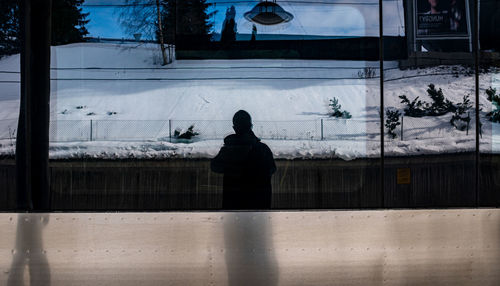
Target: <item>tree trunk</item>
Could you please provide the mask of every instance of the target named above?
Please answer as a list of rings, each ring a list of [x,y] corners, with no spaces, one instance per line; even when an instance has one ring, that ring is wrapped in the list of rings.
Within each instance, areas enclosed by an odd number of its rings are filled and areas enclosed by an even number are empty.
[[[160,45],[162,53],[163,63],[162,65],[167,65],[168,63],[168,61],[164,44],[163,30],[162,26],[160,8],[160,4],[159,0],[156,0],[157,11],[158,23],[159,35]]]

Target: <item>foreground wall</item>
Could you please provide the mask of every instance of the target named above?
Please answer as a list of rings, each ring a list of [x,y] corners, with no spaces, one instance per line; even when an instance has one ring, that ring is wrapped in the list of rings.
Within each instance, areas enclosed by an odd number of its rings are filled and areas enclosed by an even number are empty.
[[[472,285],[500,285],[500,209],[464,209],[457,210],[337,211],[295,212],[112,213],[0,214],[0,285],[27,285],[30,279],[32,285],[214,285]]]
[[[273,208],[283,209],[298,208],[331,208],[454,207],[500,206],[500,183],[499,156],[481,156],[480,188],[476,191],[475,170],[475,154],[471,153],[459,154],[386,158],[384,172],[384,192],[381,191],[380,159],[362,159],[350,161],[336,160],[277,160],[278,169],[273,178]],[[54,210],[144,210],[219,209],[222,204],[222,176],[210,172],[208,160],[170,160],[164,161],[55,161],[50,164],[51,180],[51,205]],[[15,184],[15,167],[13,162],[4,161],[0,166],[0,209],[6,210],[15,208],[16,203]],[[409,170],[408,182],[398,183],[398,170]]]

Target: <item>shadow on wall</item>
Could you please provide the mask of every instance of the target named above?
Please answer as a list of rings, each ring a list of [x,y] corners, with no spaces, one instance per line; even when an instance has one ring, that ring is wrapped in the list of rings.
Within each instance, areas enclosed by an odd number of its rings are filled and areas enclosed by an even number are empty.
[[[49,286],[51,281],[49,264],[43,246],[43,230],[49,221],[49,214],[44,214],[37,216],[26,214],[19,214],[18,219],[16,237],[15,251],[7,283],[7,286],[21,286],[25,285],[24,278],[24,272],[27,265],[29,272],[29,277],[30,281],[29,285],[34,286]]]
[[[227,217],[224,226],[225,257],[226,261],[228,276],[228,285],[232,286],[261,285],[273,286],[278,284],[279,275],[278,266],[273,247],[271,223],[267,215],[257,215],[250,213],[236,213]]]

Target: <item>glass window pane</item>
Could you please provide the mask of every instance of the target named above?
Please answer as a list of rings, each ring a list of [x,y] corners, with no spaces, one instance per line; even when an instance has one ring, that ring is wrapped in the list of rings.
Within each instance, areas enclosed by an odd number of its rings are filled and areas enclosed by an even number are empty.
[[[433,207],[474,206],[476,202],[475,173],[475,92],[474,63],[471,28],[473,24],[471,17],[472,13],[467,1],[384,1],[384,44],[386,59],[384,66],[384,78],[385,176],[385,207]],[[390,58],[397,49],[403,49],[406,54],[403,58]],[[398,47],[391,42],[403,36],[406,45]]]
[[[481,51],[480,56],[481,68],[479,88],[481,127],[480,147],[479,194],[478,201],[480,206],[498,206],[500,203],[500,194],[499,196],[500,184],[498,178],[500,163],[498,155],[500,148],[500,143],[498,140],[500,133],[499,109],[500,77],[497,56],[500,49],[500,44],[499,39],[500,33],[497,16],[500,14],[500,5],[495,1],[480,1],[479,17],[480,29],[479,38]]]
[[[0,210],[11,210],[16,208],[17,202],[15,186],[15,148],[18,122],[20,97],[20,52],[22,43],[20,36],[20,16],[17,1],[3,1],[0,4],[0,184],[2,187],[0,191]]]
[[[380,187],[380,95],[378,49],[379,42],[378,1],[339,3],[335,1],[262,1],[159,1],[145,1],[116,2],[86,1],[81,7],[78,29],[80,38],[67,39],[59,34],[61,41],[52,47],[51,129],[52,199],[54,209],[137,209],[306,208],[353,208],[382,206]],[[239,120],[232,121],[238,109],[250,113],[254,137]],[[248,191],[241,183],[230,180],[246,181],[258,191]],[[226,158],[211,167],[211,160],[218,155]],[[277,171],[271,161],[257,158],[273,156]],[[233,186],[240,193],[231,198]]]

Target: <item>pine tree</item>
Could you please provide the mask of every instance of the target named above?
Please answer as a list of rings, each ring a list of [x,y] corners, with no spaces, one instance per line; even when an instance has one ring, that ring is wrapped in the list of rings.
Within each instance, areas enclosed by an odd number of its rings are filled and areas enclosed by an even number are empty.
[[[386,119],[385,126],[388,130],[388,135],[393,139],[397,137],[397,135],[394,131],[398,125],[402,124],[399,122],[401,114],[398,110],[393,110],[387,109],[386,112]]]
[[[469,98],[469,95],[467,95],[463,97],[463,101],[462,102],[457,104],[456,107],[455,111],[450,121],[451,125],[458,129],[459,130],[464,131],[468,126],[471,120],[469,113],[469,111],[472,107],[472,105]]]
[[[442,89],[436,90],[434,84],[429,84],[427,91],[427,92],[429,96],[433,101],[431,104],[429,111],[429,115],[436,116],[442,115],[447,113],[450,112],[454,112],[455,110],[452,102],[445,98],[443,94]]]
[[[190,45],[190,44],[208,42],[211,40],[212,36],[213,23],[210,19],[214,16],[216,12],[208,12],[209,7],[214,5],[204,0],[163,0],[165,8],[163,25],[165,25],[164,30],[166,34],[166,38],[173,38],[175,45],[183,44]]]
[[[404,109],[404,113],[406,116],[417,117],[421,117],[426,115],[426,111],[425,109],[426,103],[421,101],[418,96],[414,99],[411,101],[408,99],[406,95],[400,95],[399,98],[401,99],[401,103],[405,104],[406,106]]]
[[[176,18],[177,2],[179,1],[173,0],[162,0],[162,26],[165,42],[171,44],[175,44],[176,40],[175,38],[176,34]]]
[[[89,14],[82,12],[82,5],[84,0],[52,0],[51,35],[51,45],[59,45],[82,41],[84,36],[88,34],[88,30],[84,26],[90,21],[86,19]],[[20,33],[20,28],[19,1],[13,0],[0,0],[0,56],[10,54],[19,53],[21,48]]]
[[[205,0],[160,0],[160,9],[163,38],[166,44],[176,44],[185,39],[201,41],[211,41],[212,33],[213,24],[210,20],[216,12],[208,12],[209,7],[213,6]],[[126,7],[120,14],[120,20],[123,27],[131,34],[139,32],[146,37],[158,40],[160,39],[156,4],[156,0],[125,0]],[[181,37],[178,40],[177,36]]]
[[[85,25],[90,21],[86,19],[89,14],[87,13],[83,13],[81,7],[84,1],[85,0],[53,0],[52,7],[52,16],[51,39],[52,45],[60,45],[77,42],[81,42],[88,33]]]
[[[491,122],[500,122],[500,95],[497,94],[497,90],[495,88],[489,87],[486,91],[487,96],[487,100],[491,102],[492,104],[493,109],[491,112],[487,113],[487,116]]]
[[[331,112],[328,114],[332,117],[347,119],[353,118],[352,117],[350,113],[350,112],[341,109],[341,105],[339,103],[337,98],[335,97],[332,98],[334,99],[330,99],[330,103],[329,105],[331,109]]]
[[[1,0],[0,3],[0,58],[3,56],[12,54],[19,53],[21,46],[19,26],[19,8],[16,0]]]
[[[221,34],[221,42],[233,42],[236,40],[237,26],[235,20],[236,11],[234,6],[229,7],[226,12],[226,17],[223,23]]]

